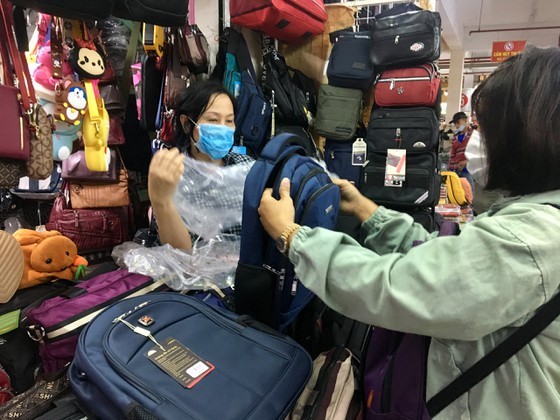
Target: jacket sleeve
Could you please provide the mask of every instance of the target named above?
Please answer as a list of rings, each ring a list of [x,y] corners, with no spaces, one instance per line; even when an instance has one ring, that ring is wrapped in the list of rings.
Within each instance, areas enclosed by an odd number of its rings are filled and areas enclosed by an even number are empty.
[[[378,254],[383,255],[394,252],[406,253],[411,249],[415,241],[420,241],[424,242],[436,236],[436,234],[430,234],[420,225],[414,222],[413,218],[409,215],[382,207],[379,207],[372,217],[363,223],[362,226],[367,235],[364,245],[369,249]]]
[[[528,245],[521,240],[494,218],[486,218],[469,223],[459,236],[435,238],[406,252],[381,255],[361,246],[347,235],[318,228],[302,227],[294,237],[290,251],[290,259],[301,282],[335,310],[347,316],[369,324],[405,332],[427,335],[443,339],[476,340],[523,317],[534,310],[545,301],[543,277]],[[397,233],[386,236],[396,238],[406,235],[406,223],[401,222],[401,226],[396,226]],[[385,238],[379,231],[378,241]],[[394,246],[400,241],[394,238]]]

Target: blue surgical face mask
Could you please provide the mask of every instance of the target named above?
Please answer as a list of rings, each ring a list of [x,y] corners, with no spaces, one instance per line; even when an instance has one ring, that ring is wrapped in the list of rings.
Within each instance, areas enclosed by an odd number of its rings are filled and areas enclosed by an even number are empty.
[[[235,129],[224,125],[210,124],[198,124],[193,121],[194,124],[198,127],[199,133],[199,141],[195,143],[195,146],[202,152],[209,155],[213,159],[215,160],[223,158],[231,149],[233,145]]]

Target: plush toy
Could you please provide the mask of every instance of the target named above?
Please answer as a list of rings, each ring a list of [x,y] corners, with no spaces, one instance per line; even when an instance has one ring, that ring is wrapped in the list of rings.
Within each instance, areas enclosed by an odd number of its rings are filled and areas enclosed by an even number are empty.
[[[21,289],[48,282],[55,279],[65,279],[70,280],[74,279],[76,272],[80,266],[87,266],[88,264],[85,259],[77,254],[77,248],[74,242],[57,231],[38,232],[30,229],[19,229],[13,235],[19,243],[23,252],[24,260],[24,268],[19,288]]]
[[[88,105],[87,101],[86,92],[82,83],[76,82],[69,80],[65,80],[57,85],[56,90],[56,107],[54,116],[56,119],[72,125],[78,125],[82,122]]]

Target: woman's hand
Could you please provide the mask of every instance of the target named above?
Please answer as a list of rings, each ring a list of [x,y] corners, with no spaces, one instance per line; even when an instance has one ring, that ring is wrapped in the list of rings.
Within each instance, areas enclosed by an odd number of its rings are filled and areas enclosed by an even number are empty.
[[[290,196],[290,182],[288,178],[284,178],[281,183],[279,190],[280,200],[276,200],[272,195],[272,189],[268,188],[263,193],[258,211],[262,225],[269,235],[276,241],[287,227],[294,223],[295,211],[292,200]]]
[[[343,213],[355,216],[362,222],[370,218],[374,214],[378,207],[375,203],[362,195],[355,186],[347,180],[340,179],[336,179],[332,181],[340,188],[341,197],[340,210]]]
[[[171,149],[160,149],[153,157],[149,168],[148,183],[148,190],[151,203],[155,207],[170,202],[176,189],[181,176],[184,171],[183,156],[177,148]]]

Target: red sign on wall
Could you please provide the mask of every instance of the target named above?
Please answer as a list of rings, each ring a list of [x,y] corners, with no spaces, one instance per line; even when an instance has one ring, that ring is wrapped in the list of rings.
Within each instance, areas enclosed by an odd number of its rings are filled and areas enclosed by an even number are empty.
[[[501,62],[506,60],[509,58],[518,54],[524,50],[526,45],[526,41],[506,41],[502,42],[493,42],[491,62]]]

